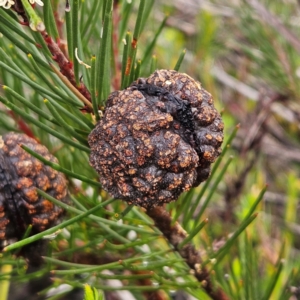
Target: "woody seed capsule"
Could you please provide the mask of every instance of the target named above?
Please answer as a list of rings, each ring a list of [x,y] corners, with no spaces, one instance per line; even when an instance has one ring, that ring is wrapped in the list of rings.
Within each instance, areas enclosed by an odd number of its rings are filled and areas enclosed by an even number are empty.
[[[44,164],[32,156],[19,146],[23,144],[52,162],[57,162],[56,158],[50,154],[46,147],[42,146],[33,139],[23,134],[13,133],[8,133],[0,138],[0,249],[4,246],[12,241],[21,239],[29,225],[32,225],[31,234],[35,234],[51,227],[57,223],[64,212],[63,208],[58,207],[38,194],[36,188],[40,189],[57,199],[65,202],[67,197],[67,184],[65,176],[61,173]]]
[[[221,153],[221,146],[223,139],[223,123],[219,114],[214,107],[211,95],[201,87],[201,84],[185,74],[169,70],[158,70],[146,79],[140,78],[125,90],[113,92],[109,97],[104,115],[89,136],[89,144],[91,148],[90,163],[100,175],[100,180],[104,189],[114,196],[133,204],[148,208],[175,200],[182,192],[198,185],[209,177],[210,166]]]

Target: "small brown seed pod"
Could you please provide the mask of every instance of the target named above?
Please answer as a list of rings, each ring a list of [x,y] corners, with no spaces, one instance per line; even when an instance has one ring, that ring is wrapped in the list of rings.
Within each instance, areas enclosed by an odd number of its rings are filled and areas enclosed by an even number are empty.
[[[65,176],[61,173],[44,164],[32,156],[19,146],[23,144],[52,162],[57,162],[56,158],[50,154],[46,147],[41,145],[31,138],[23,134],[13,133],[8,133],[0,138],[0,248],[13,241],[21,239],[29,225],[32,225],[31,233],[34,234],[49,228],[57,223],[64,212],[62,208],[55,205],[42,197],[37,193],[36,188],[39,188],[55,198],[62,201],[66,201],[67,195],[67,184]]]
[[[89,144],[91,148],[90,163],[99,174],[103,188],[116,197],[131,203],[148,208],[175,200],[182,192],[198,185],[209,177],[211,163],[220,155],[223,138],[223,123],[220,115],[214,107],[211,95],[201,87],[201,84],[185,74],[169,70],[158,70],[146,79],[140,78],[125,90],[113,92],[109,97],[104,115],[89,136]]]

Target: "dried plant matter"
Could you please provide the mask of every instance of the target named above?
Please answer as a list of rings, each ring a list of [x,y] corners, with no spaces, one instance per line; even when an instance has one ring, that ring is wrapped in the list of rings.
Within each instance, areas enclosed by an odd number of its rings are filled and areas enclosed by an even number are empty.
[[[185,74],[167,70],[159,70],[146,79],[139,79],[126,89],[112,93],[108,99],[105,113],[103,117],[89,136],[89,142],[91,149],[90,163],[100,175],[100,180],[104,188],[115,197],[126,200],[127,202],[149,208],[158,205],[177,199],[182,192],[198,185],[209,176],[211,163],[215,161],[221,151],[220,147],[223,140],[223,124],[220,116],[214,107],[211,95],[201,87],[200,83]]]
[[[54,225],[63,213],[63,209],[44,199],[37,193],[36,188],[39,188],[59,200],[65,201],[67,194],[66,180],[64,175],[43,164],[20,147],[23,144],[44,157],[46,159],[53,162],[57,162],[56,158],[50,154],[46,147],[39,144],[33,139],[23,134],[14,133],[10,133],[3,136],[0,140],[0,243],[4,244],[12,240],[17,240],[21,238],[30,224],[32,225],[32,233],[40,232]]]

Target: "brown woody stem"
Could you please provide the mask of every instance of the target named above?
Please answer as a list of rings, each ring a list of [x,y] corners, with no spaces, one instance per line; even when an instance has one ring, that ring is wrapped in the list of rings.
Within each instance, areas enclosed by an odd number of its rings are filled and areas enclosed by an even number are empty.
[[[74,87],[63,74],[59,72],[52,63],[49,63],[50,66],[54,72],[55,72],[65,85],[69,87],[69,88],[85,105],[91,109],[92,109],[92,105],[91,102],[80,93],[79,90]]]
[[[61,50],[57,43],[48,35],[46,31],[42,31],[41,33],[53,57],[53,60],[56,61],[60,68],[60,71],[69,81],[90,103],[91,101],[91,95],[85,85],[81,82],[77,85],[74,74],[73,65],[71,61],[69,61]]]
[[[193,274],[202,285],[203,288],[212,299],[217,300],[229,300],[229,298],[221,288],[214,285],[210,277],[210,273],[205,268],[201,266],[202,260],[199,251],[195,249],[194,245],[188,243],[179,250],[178,246],[187,236],[186,231],[182,228],[178,222],[172,223],[172,218],[168,212],[162,207],[156,207],[147,210],[147,214],[153,219],[157,228],[163,233],[165,237],[169,242],[175,249],[186,261],[189,267],[193,270]]]

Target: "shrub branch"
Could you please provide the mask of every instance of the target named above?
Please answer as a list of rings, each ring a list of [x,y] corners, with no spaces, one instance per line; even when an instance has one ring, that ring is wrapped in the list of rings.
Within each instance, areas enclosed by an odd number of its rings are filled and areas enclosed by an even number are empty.
[[[187,236],[186,232],[181,226],[178,222],[172,223],[172,218],[168,212],[164,208],[160,207],[156,207],[147,210],[147,214],[153,219],[157,228],[162,232],[165,237],[169,242],[175,249],[186,261],[189,267],[193,270],[193,274],[201,284],[203,288],[208,294],[212,299],[219,300],[229,300],[228,296],[225,293],[221,288],[214,285],[209,273],[207,269],[201,266],[202,262],[199,251],[190,243],[188,243],[181,248],[178,247],[183,240],[185,240]]]
[[[91,101],[91,95],[85,85],[81,82],[77,85],[74,74],[74,70],[72,62],[68,60],[56,42],[50,37],[46,31],[42,31],[41,33],[53,57],[53,60],[56,61],[60,68],[60,71],[69,81],[90,103]]]

